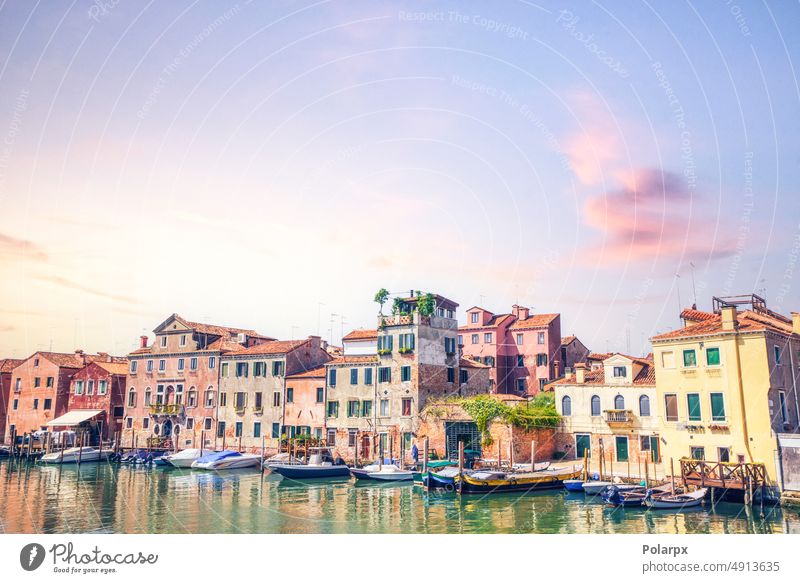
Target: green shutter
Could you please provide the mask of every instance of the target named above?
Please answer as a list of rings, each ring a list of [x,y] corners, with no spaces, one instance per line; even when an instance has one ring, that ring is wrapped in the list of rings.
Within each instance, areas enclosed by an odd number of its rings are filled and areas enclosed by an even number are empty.
[[[688,394],[687,397],[688,415],[690,421],[700,421],[701,417],[700,398],[698,394]]]
[[[712,418],[713,421],[725,421],[726,417],[725,412],[724,402],[724,398],[722,393],[712,393],[710,397],[711,402]]]
[[[694,350],[684,350],[683,353],[684,367],[692,367],[696,366],[696,354]]]
[[[708,348],[706,352],[707,360],[707,365],[711,366],[720,365],[720,352],[719,348]]]

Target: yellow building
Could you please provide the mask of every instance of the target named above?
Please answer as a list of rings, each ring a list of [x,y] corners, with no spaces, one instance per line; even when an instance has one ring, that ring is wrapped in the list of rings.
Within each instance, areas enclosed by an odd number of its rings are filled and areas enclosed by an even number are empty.
[[[800,314],[792,313],[791,319],[767,309],[764,299],[754,295],[713,299],[714,309],[711,313],[688,308],[681,313],[683,328],[652,337],[656,373],[656,392],[660,419],[663,456],[666,464],[673,458],[678,473],[678,459],[684,458],[765,464],[769,483],[782,489],[784,485],[778,441],[779,434],[797,434],[800,411],[797,396],[798,357],[800,353]]]

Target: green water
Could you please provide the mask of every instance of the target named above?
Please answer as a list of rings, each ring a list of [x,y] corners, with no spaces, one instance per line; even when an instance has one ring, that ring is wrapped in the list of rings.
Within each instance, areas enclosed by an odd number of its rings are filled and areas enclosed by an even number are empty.
[[[278,476],[243,470],[217,474],[189,470],[131,467],[100,464],[61,467],[20,464],[8,460],[0,462],[0,533],[80,533],[91,532],[128,533],[736,533],[767,533],[800,532],[799,512],[765,507],[763,518],[759,509],[724,503],[688,512],[648,511],[641,509],[615,509],[560,490],[523,495],[457,496],[453,494],[427,494],[413,485],[375,485],[345,480],[304,483],[283,480]]]

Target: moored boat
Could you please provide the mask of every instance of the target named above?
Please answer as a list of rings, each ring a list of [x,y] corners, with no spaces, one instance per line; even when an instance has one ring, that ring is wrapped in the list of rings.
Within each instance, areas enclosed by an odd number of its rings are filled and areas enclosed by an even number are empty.
[[[641,487],[635,487],[631,489],[622,489],[617,485],[610,485],[605,491],[601,493],[601,498],[607,505],[621,507],[631,507],[642,506],[647,491]]]
[[[308,462],[304,464],[290,463],[276,463],[269,466],[270,470],[286,478],[295,479],[313,479],[324,478],[345,477],[350,475],[350,468],[344,464],[336,464],[329,448],[320,447],[318,448],[311,448]]]
[[[165,459],[168,463],[175,467],[182,468],[187,468],[191,467],[193,462],[200,458],[205,453],[212,453],[206,449],[204,453],[203,450],[195,448],[189,448],[166,456]]]
[[[601,494],[608,486],[614,485],[613,482],[607,481],[593,480],[595,481],[587,481],[583,483],[583,491],[588,495],[593,496]]]
[[[583,492],[584,488],[584,479],[570,479],[565,481],[564,479],[563,484],[566,490],[570,492]]]
[[[350,473],[358,480],[391,481],[409,481],[413,480],[413,472],[409,470],[404,470],[393,464],[371,464],[360,468],[350,468]]]
[[[261,462],[261,456],[254,454],[241,453],[236,451],[223,451],[219,452],[213,452],[198,458],[191,465],[191,469],[212,470],[225,470],[249,468],[258,466]]]
[[[707,492],[707,488],[701,488],[692,492],[674,495],[669,493],[659,494],[652,490],[648,490],[643,501],[644,505],[652,509],[680,509],[697,506],[701,504]]]
[[[499,471],[477,471],[470,474],[465,474],[456,480],[457,486],[462,493],[495,493],[529,491],[558,488],[562,486],[564,480],[577,478],[583,471],[583,467],[571,468],[554,467],[543,471],[522,473],[510,473]]]
[[[84,447],[75,447],[43,455],[38,462],[45,464],[60,464],[94,462],[105,460],[111,452],[93,447],[86,446]]]

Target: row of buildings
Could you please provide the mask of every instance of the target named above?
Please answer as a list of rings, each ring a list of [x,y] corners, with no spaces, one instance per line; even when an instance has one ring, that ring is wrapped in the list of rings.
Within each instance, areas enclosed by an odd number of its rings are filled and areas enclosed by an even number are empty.
[[[301,340],[278,340],[252,330],[197,323],[173,314],[155,328],[153,340],[143,335],[139,348],[123,358],[100,354],[38,352],[23,361],[1,361],[0,428],[6,442],[12,434],[80,426],[98,439],[119,436],[123,445],[260,449],[276,450],[284,438],[309,435],[336,448],[344,459],[369,458],[380,448],[409,452],[413,440],[432,431],[426,424],[426,406],[452,397],[494,393],[521,404],[541,391],[553,392],[562,423],[546,450],[560,457],[579,459],[603,450],[612,462],[664,464],[664,460],[684,458],[766,464],[771,481],[783,488],[800,489],[798,428],[800,417],[797,384],[800,362],[800,316],[785,317],[770,310],[759,296],[714,298],[710,312],[689,308],[682,312],[683,327],[652,338],[653,353],[643,357],[592,353],[575,336],[562,336],[560,314],[531,314],[527,308],[515,305],[509,313],[495,314],[477,306],[466,310],[466,322],[458,326],[455,303],[441,295],[411,293],[396,300],[391,315],[378,314],[375,329],[357,329],[342,337],[342,347],[332,347],[315,335]],[[480,437],[473,423],[440,416],[441,454],[451,455],[461,440],[480,450]]]

